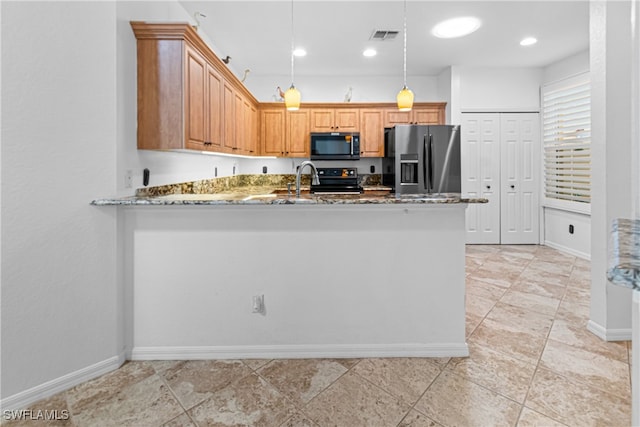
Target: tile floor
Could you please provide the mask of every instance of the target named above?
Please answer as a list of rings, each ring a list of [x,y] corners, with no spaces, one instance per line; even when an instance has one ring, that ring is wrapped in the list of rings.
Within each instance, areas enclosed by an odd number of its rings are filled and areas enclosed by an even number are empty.
[[[589,312],[590,263],[546,247],[532,246],[467,246],[467,333],[471,356],[467,358],[412,359],[354,359],[187,361],[129,362],[118,370],[33,405],[33,409],[68,410],[72,417],[66,422],[54,422],[49,425],[102,426],[444,426],[626,426],[630,424],[630,342],[606,343],[585,330]],[[45,426],[42,421],[30,425]],[[23,425],[17,421],[6,425]]]

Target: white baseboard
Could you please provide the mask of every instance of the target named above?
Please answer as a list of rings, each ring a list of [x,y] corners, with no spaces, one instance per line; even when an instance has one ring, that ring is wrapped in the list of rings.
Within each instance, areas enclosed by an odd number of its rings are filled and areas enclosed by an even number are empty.
[[[210,359],[269,359],[292,358],[365,358],[388,357],[465,357],[469,355],[468,344],[455,344],[396,344],[374,345],[277,345],[255,346],[217,346],[165,347],[137,347],[132,350],[131,360],[187,360]]]
[[[587,330],[588,330],[603,340],[608,341],[627,341],[631,340],[632,336],[632,328],[618,329],[607,329],[591,320],[590,319],[587,325]]]
[[[0,406],[1,410],[14,410],[23,409],[29,405],[42,399],[44,399],[82,383],[119,368],[125,362],[125,355],[121,354],[113,357],[47,382],[5,398],[0,401]]]
[[[590,254],[575,250],[575,249],[568,247],[549,241],[544,241],[544,245],[561,251],[575,256],[586,260],[590,260]]]

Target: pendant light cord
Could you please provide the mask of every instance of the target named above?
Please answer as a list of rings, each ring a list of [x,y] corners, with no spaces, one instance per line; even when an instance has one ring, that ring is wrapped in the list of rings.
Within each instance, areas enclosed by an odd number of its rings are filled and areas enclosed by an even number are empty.
[[[404,88],[406,88],[407,84],[406,70],[407,68],[407,32],[406,27],[407,29],[406,19],[407,21],[406,14],[406,0],[404,0],[404,34],[403,63],[403,70],[404,84]]]
[[[293,11],[294,13],[293,4],[293,0],[291,2],[291,53],[290,51],[291,57],[291,87],[295,86],[294,85],[294,45],[295,47],[294,40],[294,22]]]

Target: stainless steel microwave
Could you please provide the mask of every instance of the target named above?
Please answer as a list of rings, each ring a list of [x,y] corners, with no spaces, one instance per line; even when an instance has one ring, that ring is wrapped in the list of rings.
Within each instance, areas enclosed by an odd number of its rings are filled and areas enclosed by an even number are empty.
[[[360,157],[360,137],[359,133],[325,132],[327,133],[311,133],[310,144],[310,160],[358,160]]]

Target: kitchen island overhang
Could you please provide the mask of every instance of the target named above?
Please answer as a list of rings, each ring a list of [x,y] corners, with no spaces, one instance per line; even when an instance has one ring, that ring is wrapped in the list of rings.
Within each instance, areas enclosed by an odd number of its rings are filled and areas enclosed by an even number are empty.
[[[465,337],[465,201],[422,203],[417,203],[265,204],[165,205],[155,206],[128,204],[121,210],[123,244],[123,344],[131,360],[186,359],[364,357],[448,357],[469,355]],[[253,300],[256,296],[265,298],[263,310],[254,314]]]

